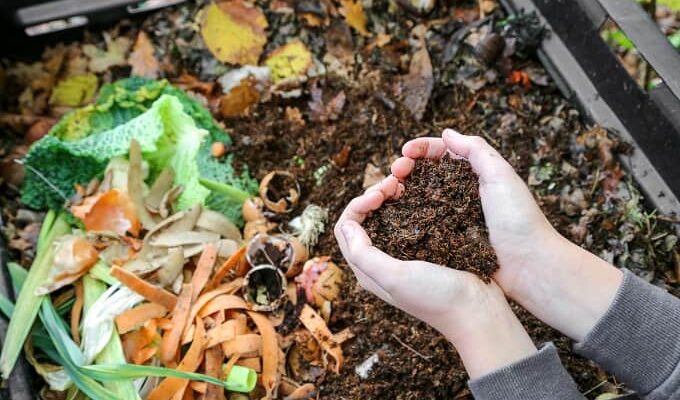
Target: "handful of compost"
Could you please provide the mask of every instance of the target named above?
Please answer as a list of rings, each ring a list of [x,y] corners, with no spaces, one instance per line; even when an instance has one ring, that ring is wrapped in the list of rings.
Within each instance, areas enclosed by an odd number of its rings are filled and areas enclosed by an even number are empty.
[[[480,200],[478,178],[467,161],[463,159],[452,159],[448,155],[440,160],[418,159],[413,170],[404,183],[406,192],[394,202],[387,203],[371,214],[364,224],[367,233],[376,247],[401,260],[423,260],[457,269],[475,273],[487,282],[498,268],[496,255],[490,243]]]

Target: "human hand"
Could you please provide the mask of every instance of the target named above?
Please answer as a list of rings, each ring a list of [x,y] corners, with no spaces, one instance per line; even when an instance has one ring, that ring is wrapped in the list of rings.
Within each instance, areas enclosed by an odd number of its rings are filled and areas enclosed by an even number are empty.
[[[439,159],[448,153],[454,156],[466,158],[479,178],[479,192],[491,243],[496,253],[500,267],[493,277],[507,295],[521,304],[540,319],[576,340],[582,340],[607,309],[621,281],[620,271],[565,239],[551,226],[539,208],[525,183],[496,150],[480,137],[462,135],[448,128],[443,134],[443,138],[419,138],[405,144],[402,151],[404,156],[392,163],[392,174],[402,182],[411,172],[417,158]]]
[[[399,196],[404,188],[394,176],[390,176],[364,194],[351,201],[335,226],[335,235],[341,250],[357,278],[360,285],[388,303],[399,308],[431,325],[449,339],[457,349],[471,377],[477,377],[518,360],[536,351],[535,347],[510,308],[501,289],[493,282],[486,284],[473,274],[421,261],[403,261],[395,259],[374,247],[361,224],[369,213],[379,208],[385,201]]]
[[[451,130],[446,130],[442,138],[420,138],[407,142],[403,147],[403,157],[396,160],[391,166],[392,174],[401,181],[407,178],[413,169],[417,158],[440,159],[447,153],[454,157],[466,158],[479,178],[479,191],[490,240],[502,268],[495,274],[494,278],[511,298],[517,287],[527,280],[523,273],[530,270],[527,266],[542,262],[544,250],[548,244],[552,244],[559,235],[546,219],[523,181],[502,156],[483,139],[479,137],[462,135]]]

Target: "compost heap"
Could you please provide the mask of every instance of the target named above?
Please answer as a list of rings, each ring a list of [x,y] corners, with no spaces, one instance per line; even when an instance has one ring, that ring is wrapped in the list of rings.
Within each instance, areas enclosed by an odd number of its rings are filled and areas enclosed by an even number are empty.
[[[348,330],[333,334],[326,325],[342,279],[342,271],[327,257],[310,258],[307,247],[314,244],[327,219],[326,211],[312,204],[286,228],[298,236],[267,234],[277,226],[276,214],[287,213],[298,203],[300,187],[292,174],[276,170],[263,179],[258,189],[246,171],[236,176],[230,158],[215,149],[230,139],[214,122],[206,109],[166,82],[132,79],[104,87],[96,103],[70,113],[30,149],[24,164],[28,172],[22,191],[23,201],[37,208],[52,207],[42,224],[34,263],[28,272],[14,263],[8,266],[19,295],[15,306],[3,298],[4,310],[11,318],[0,361],[3,377],[8,378],[21,350],[54,391],[80,392],[94,399],[159,399],[201,397],[219,399],[230,393],[248,393],[257,397],[308,397],[317,392],[314,382],[328,371],[339,372],[344,360],[340,344],[352,336]]]
[[[487,283],[498,267],[495,253],[489,242],[487,230],[478,191],[478,179],[467,160],[462,159],[453,159],[446,155],[442,160],[417,160],[413,171],[404,183],[406,192],[397,200],[386,202],[382,207],[372,213],[365,222],[365,229],[376,247],[399,259],[406,260],[422,260],[477,274]]]

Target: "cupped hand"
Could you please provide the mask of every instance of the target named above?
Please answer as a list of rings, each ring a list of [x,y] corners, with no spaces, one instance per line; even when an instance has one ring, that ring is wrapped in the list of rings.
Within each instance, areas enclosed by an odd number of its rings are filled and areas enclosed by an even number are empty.
[[[404,157],[397,159],[391,167],[392,174],[401,181],[407,178],[413,169],[416,158],[440,159],[446,154],[467,159],[475,173],[479,176],[479,192],[491,243],[496,252],[501,267],[493,277],[510,297],[527,281],[525,274],[536,264],[547,262],[551,258],[549,249],[553,247],[555,242],[562,239],[547,221],[524,182],[502,156],[481,137],[462,135],[452,130],[446,129],[442,138],[419,138],[406,143],[402,150]]]
[[[489,314],[489,308],[505,302],[503,293],[495,283],[486,284],[473,274],[422,261],[404,261],[395,259],[373,246],[365,231],[360,225],[371,211],[378,209],[385,201],[399,196],[404,187],[393,175],[378,184],[350,202],[335,226],[335,235],[341,250],[357,278],[360,285],[373,293],[383,300],[426,322],[454,341],[456,337],[461,336],[466,326],[459,321],[466,319],[473,324],[474,315]]]
[[[351,201],[336,224],[334,232],[342,253],[355,274],[360,285],[391,305],[395,306],[422,320],[442,333],[457,349],[471,378],[479,377],[534,353],[536,349],[528,335],[512,311],[502,291],[495,282],[486,284],[473,274],[422,261],[401,261],[389,256],[372,245],[361,224],[371,211],[378,209],[386,200],[398,197],[405,189],[395,176],[390,176],[364,194]]]

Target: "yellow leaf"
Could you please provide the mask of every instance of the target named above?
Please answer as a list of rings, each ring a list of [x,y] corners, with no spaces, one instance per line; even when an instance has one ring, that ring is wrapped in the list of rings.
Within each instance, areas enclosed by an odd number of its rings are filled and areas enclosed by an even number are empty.
[[[49,100],[50,104],[58,106],[76,107],[84,104],[90,102],[93,98],[98,86],[98,80],[96,75],[92,74],[86,74],[67,78],[59,82],[54,89]]]
[[[295,40],[273,51],[265,61],[265,65],[270,68],[273,83],[277,83],[283,80],[295,77],[304,76],[307,71],[312,64],[312,54],[303,43],[298,40]]]
[[[341,6],[340,12],[345,18],[347,24],[353,28],[359,33],[364,36],[369,36],[370,34],[366,28],[367,20],[363,8],[363,4],[361,0],[340,0]]]
[[[216,58],[225,63],[244,65],[249,64],[257,64],[267,39],[265,31],[268,25],[265,17],[260,8],[248,6],[240,0],[234,0],[209,4],[203,11],[203,17],[201,23],[201,34],[207,47]]]

